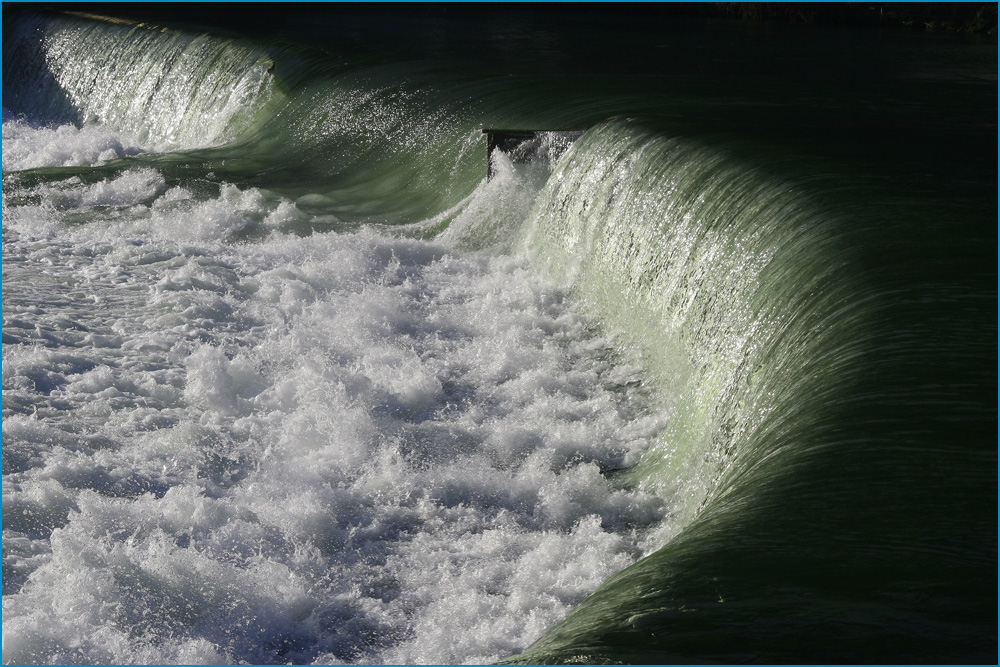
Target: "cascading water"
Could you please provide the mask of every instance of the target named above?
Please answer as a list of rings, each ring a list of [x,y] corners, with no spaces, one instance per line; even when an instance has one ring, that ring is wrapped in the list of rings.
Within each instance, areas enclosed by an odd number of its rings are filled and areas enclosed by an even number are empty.
[[[4,59],[12,62],[9,87],[4,90],[5,104],[44,122],[72,122],[79,126],[106,125],[133,138],[141,145],[152,150],[165,151],[178,148],[202,148],[234,141],[253,124],[256,115],[274,94],[268,62],[256,48],[207,36],[127,23],[117,25],[75,17],[52,20],[38,20],[26,26],[21,24],[4,37]]]
[[[795,401],[812,390],[809,376],[798,371],[836,340],[849,340],[863,309],[832,323],[821,318],[857,291],[846,254],[839,249],[830,213],[818,211],[792,181],[779,182],[731,159],[723,150],[656,135],[635,121],[619,120],[591,130],[550,178],[529,219],[523,247],[539,263],[574,284],[594,313],[649,366],[658,386],[668,387],[670,423],[659,442],[627,476],[672,497],[686,497],[685,517],[690,518],[719,487],[718,478],[734,459],[747,455],[767,414],[783,408],[780,398]],[[674,521],[673,530],[687,522]]]

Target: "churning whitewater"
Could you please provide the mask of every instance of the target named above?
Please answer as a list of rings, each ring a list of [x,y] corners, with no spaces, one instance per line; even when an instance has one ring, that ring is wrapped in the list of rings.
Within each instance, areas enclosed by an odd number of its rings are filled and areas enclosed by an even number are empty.
[[[457,252],[445,246],[370,232],[303,237],[281,232],[282,225],[303,215],[293,203],[221,182],[208,198],[166,183],[155,169],[130,169],[88,185],[76,177],[27,188],[4,188],[4,372],[5,660],[79,662],[474,662],[494,660],[523,648],[610,575],[634,561],[669,508],[650,493],[617,489],[601,474],[632,465],[662,425],[635,368],[620,362],[612,344],[570,304],[565,287],[532,277],[517,259]],[[35,140],[34,160],[51,147],[52,128],[29,130],[17,120],[9,122],[18,150]],[[251,230],[264,239],[250,244],[226,241]],[[81,131],[79,155],[93,144]]]

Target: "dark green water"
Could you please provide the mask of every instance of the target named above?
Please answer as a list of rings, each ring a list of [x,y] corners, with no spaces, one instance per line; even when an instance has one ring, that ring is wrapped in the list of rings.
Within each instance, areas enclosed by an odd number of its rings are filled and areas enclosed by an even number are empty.
[[[221,197],[219,182],[261,189],[267,202],[292,201],[305,213],[279,229],[290,235],[346,234],[367,226],[465,251],[520,258],[537,274],[569,286],[576,303],[641,371],[666,424],[633,466],[608,473],[613,486],[656,494],[665,502],[657,550],[611,578],[510,660],[524,662],[922,663],[993,662],[997,644],[997,279],[997,48],[995,39],[688,19],[594,9],[583,13],[456,9],[393,16],[383,9],[291,8],[267,34],[207,36],[192,28],[163,31],[85,20],[4,13],[4,110],[11,113],[38,122],[114,127],[153,148],[97,164],[10,169],[4,156],[5,208],[26,205],[16,193],[76,176],[89,185],[141,165],[205,198]],[[587,130],[558,162],[504,189],[485,181],[485,127]],[[175,79],[156,68],[181,52],[195,55]],[[271,243],[258,228],[229,241]]]

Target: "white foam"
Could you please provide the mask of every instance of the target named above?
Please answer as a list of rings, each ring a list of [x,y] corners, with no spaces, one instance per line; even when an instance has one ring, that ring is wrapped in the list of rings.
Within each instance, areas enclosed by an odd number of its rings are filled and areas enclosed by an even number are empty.
[[[114,178],[105,179],[89,185],[83,185],[79,176],[49,185],[43,185],[37,188],[43,202],[57,208],[88,208],[100,206],[115,207],[134,206],[150,200],[166,189],[165,181],[158,171],[149,168],[129,170]]]
[[[18,118],[8,118],[5,113],[3,124],[2,160],[4,172],[43,167],[61,167],[99,165],[112,160],[138,155],[146,150],[133,140],[110,128],[90,126],[80,128],[67,124],[51,127],[36,127]]]
[[[600,472],[632,463],[662,426],[631,369],[619,365],[613,344],[574,309],[566,287],[538,279],[515,258],[461,253],[442,245],[365,232],[298,237],[280,232],[286,221],[309,220],[293,203],[227,184],[210,198],[170,185],[154,170],[139,168],[88,185],[77,180],[38,186],[12,206],[4,191],[4,540],[14,577],[5,581],[4,662],[490,662],[521,650],[612,574],[634,561],[667,508],[652,494],[617,488]],[[253,244],[226,242],[249,228],[263,236]]]

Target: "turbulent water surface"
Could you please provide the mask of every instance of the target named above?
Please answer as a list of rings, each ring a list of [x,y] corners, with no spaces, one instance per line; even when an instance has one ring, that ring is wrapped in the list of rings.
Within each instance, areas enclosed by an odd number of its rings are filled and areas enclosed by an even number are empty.
[[[473,663],[508,661],[669,662],[991,662],[996,655],[996,40],[687,20],[646,13],[435,11],[287,10],[278,25],[245,36],[230,30],[10,9],[3,16],[3,659],[4,663]],[[519,151],[493,153],[489,180],[483,127],[553,130]]]

